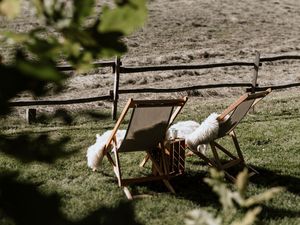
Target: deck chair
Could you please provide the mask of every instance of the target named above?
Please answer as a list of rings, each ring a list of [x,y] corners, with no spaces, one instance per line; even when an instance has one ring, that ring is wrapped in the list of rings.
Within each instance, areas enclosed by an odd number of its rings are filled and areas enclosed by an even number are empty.
[[[113,170],[117,178],[119,187],[122,187],[128,199],[132,199],[133,197],[128,188],[128,185],[135,183],[157,180],[162,180],[166,187],[173,193],[175,192],[168,179],[170,178],[167,172],[164,168],[164,165],[160,165],[154,158],[153,155],[154,151],[164,151],[164,141],[167,129],[174,120],[184,106],[188,99],[187,97],[180,99],[158,100],[137,100],[129,99],[116,123],[111,135],[106,144],[103,154],[106,156],[113,167]],[[121,164],[119,156],[120,153],[133,152],[135,151],[145,151],[152,162],[156,173],[146,177],[130,178],[125,179],[122,177]],[[129,111],[131,111],[131,115],[124,139],[118,147],[116,137],[116,133],[123,121]],[[113,148],[113,153],[114,157],[111,156],[110,149]]]
[[[237,165],[241,165],[248,168],[251,175],[258,174],[258,171],[246,164],[235,132],[235,128],[239,123],[246,115],[250,109],[271,92],[271,89],[267,89],[266,91],[262,91],[254,93],[246,93],[243,95],[220,114],[217,119],[219,122],[219,129],[217,137],[215,140],[210,141],[209,145],[212,151],[213,157],[211,158],[198,151],[191,151],[197,155],[207,163],[211,166],[223,171],[228,179],[235,182],[235,177],[227,170],[230,168]],[[235,147],[235,151],[230,151],[225,148],[215,141],[226,136],[230,136],[233,142],[233,146]],[[220,151],[230,159],[226,163],[222,162],[219,155]]]

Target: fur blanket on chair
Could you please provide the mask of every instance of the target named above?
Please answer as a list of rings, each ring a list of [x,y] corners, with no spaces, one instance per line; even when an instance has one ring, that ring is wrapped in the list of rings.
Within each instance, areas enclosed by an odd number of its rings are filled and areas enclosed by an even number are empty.
[[[201,125],[185,138],[187,146],[192,150],[195,150],[202,151],[204,154],[207,147],[207,144],[218,137],[219,125],[219,123],[217,119],[218,115],[217,113],[213,113],[207,117],[201,124]]]
[[[96,170],[100,167],[103,158],[104,156],[103,152],[106,144],[112,132],[112,130],[105,131],[102,135],[96,134],[96,143],[92,145],[88,148],[86,158],[87,156],[87,161],[88,167],[92,168],[94,172]],[[125,130],[118,130],[116,134],[117,144],[119,147],[123,140],[126,132]]]
[[[200,124],[195,121],[190,120],[188,121],[180,121],[170,126],[167,132],[166,137],[166,141],[170,140],[171,136],[171,130],[173,129],[177,130],[177,138],[183,138],[186,140],[186,144],[191,150],[205,152],[208,143],[212,140],[217,138],[219,128],[219,124],[217,120],[218,115],[217,113],[213,113],[209,116]],[[89,147],[87,151],[87,161],[88,167],[92,168],[95,172],[100,166],[104,156],[103,152],[106,144],[111,134],[112,130],[109,130],[101,135],[97,134],[96,137],[96,143]],[[126,132],[125,130],[118,130],[116,136],[117,142],[118,147],[123,140]]]

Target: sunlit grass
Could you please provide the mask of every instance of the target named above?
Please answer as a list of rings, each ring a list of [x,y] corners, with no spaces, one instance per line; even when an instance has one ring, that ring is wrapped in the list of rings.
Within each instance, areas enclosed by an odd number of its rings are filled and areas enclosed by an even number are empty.
[[[69,218],[76,221],[99,209],[117,207],[119,203],[126,200],[123,191],[118,187],[110,164],[105,159],[100,172],[93,172],[87,167],[85,154],[88,146],[95,142],[95,134],[113,128],[114,124],[108,116],[99,118],[86,117],[80,112],[72,112],[72,125],[66,125],[60,120],[44,120],[32,125],[25,124],[20,117],[1,119],[1,133],[10,136],[23,133],[37,135],[44,133],[55,139],[66,136],[72,137],[67,145],[65,151],[74,153],[71,156],[57,160],[54,164],[36,163],[25,164],[0,153],[0,170],[20,171],[19,180],[25,180],[37,184],[41,192],[48,193],[56,193],[60,195],[62,200],[61,211]],[[257,194],[268,188],[275,186],[284,186],[286,191],[264,205],[260,218],[263,224],[300,224],[299,214],[300,210],[300,100],[297,95],[291,96],[274,93],[257,106],[254,113],[250,113],[236,129],[239,140],[247,162],[261,173],[252,178],[249,187],[249,194]],[[186,172],[184,176],[171,181],[177,193],[176,195],[170,194],[160,181],[131,186],[131,190],[135,193],[145,193],[153,196],[135,200],[132,204],[136,219],[142,224],[182,224],[186,212],[195,208],[201,207],[216,213],[220,208],[217,197],[202,179],[208,175],[206,166],[196,157],[189,157],[186,161]],[[191,98],[189,102],[178,119],[192,119],[200,121],[214,111],[221,112],[233,99],[218,99],[205,101],[199,98]],[[130,153],[121,155],[122,167],[126,175],[143,174],[151,170],[149,163],[144,170],[138,167],[139,162],[144,156],[140,154]],[[224,143],[229,147],[229,143]]]

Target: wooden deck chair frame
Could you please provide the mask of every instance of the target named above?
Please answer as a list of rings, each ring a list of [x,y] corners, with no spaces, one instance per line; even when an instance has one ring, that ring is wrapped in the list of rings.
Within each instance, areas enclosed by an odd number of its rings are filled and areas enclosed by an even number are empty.
[[[245,117],[249,110],[271,92],[271,89],[267,89],[266,91],[262,91],[254,93],[246,93],[243,95],[227,108],[219,115],[217,119],[220,124],[219,133],[217,138],[209,143],[213,156],[214,157],[210,158],[198,151],[191,151],[205,161],[209,165],[214,167],[219,170],[224,172],[227,178],[234,182],[236,178],[226,170],[237,165],[242,165],[250,170],[250,175],[258,174],[258,172],[253,168],[245,163],[244,157],[242,152],[234,129],[243,118]],[[231,116],[233,115],[240,105],[249,100],[249,104],[244,110],[243,114],[235,124],[226,125],[226,121],[230,121]],[[230,151],[224,147],[219,144],[216,140],[221,138],[225,136],[230,136],[232,140],[233,144],[235,148],[235,153]],[[226,163],[222,163],[220,159],[219,153],[220,151],[226,155],[230,159]],[[224,124],[224,126],[221,125]]]
[[[151,155],[151,151],[154,149],[148,149],[146,150],[148,158],[152,161],[154,169],[156,170],[156,175],[149,176],[145,177],[131,178],[123,179],[121,171],[121,163],[119,157],[119,151],[122,146],[123,145],[117,146],[116,134],[125,117],[130,109],[134,109],[132,111],[136,108],[142,107],[146,108],[147,107],[172,107],[171,112],[168,118],[167,123],[167,127],[165,128],[164,135],[166,134],[167,128],[173,122],[189,98],[185,97],[180,99],[158,100],[137,100],[129,99],[116,123],[111,135],[106,143],[105,148],[103,152],[104,156],[106,156],[113,167],[113,170],[117,178],[119,187],[123,187],[125,194],[128,199],[134,199],[128,188],[130,184],[143,182],[157,180],[162,180],[165,185],[169,190],[170,192],[175,193],[175,191],[169,181],[170,176],[166,172],[163,167],[156,162]],[[165,136],[163,136],[160,141],[156,147],[164,150],[164,142]],[[110,153],[110,148],[113,148],[114,160]],[[130,129],[130,125],[132,122],[132,117],[127,127]],[[127,128],[125,137],[125,139],[128,132]]]

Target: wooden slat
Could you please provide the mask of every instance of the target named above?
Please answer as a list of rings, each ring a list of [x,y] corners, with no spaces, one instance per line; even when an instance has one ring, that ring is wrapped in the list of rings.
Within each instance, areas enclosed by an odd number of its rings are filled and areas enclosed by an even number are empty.
[[[270,62],[274,61],[287,60],[296,60],[300,59],[300,55],[283,55],[281,56],[268,57],[260,58],[261,63],[262,62]]]
[[[182,104],[176,108],[171,117],[169,123],[170,126],[174,121],[178,115],[181,111],[184,106],[188,100],[188,97],[184,97],[183,100]]]
[[[128,89],[121,89],[119,90],[119,94],[139,93],[164,93],[181,92],[190,90],[205,89],[221,88],[230,87],[252,87],[252,84],[250,83],[224,83],[220,84],[216,84],[198,85],[186,87],[174,88],[148,88]]]
[[[227,108],[218,116],[217,120],[220,121],[224,120],[225,117],[231,112],[248,97],[249,93],[247,93],[243,95],[233,103]]]
[[[100,62],[95,62],[93,63],[93,67],[97,68],[100,67],[113,67],[115,66],[115,62],[113,61],[104,61]],[[69,65],[58,65],[57,68],[58,70],[63,72],[64,71],[71,71],[75,70],[73,66]]]
[[[247,99],[250,99],[248,100],[253,99],[262,98],[269,94],[271,91],[270,87],[269,89],[268,89],[265,91],[263,91],[251,94],[248,95]]]
[[[230,152],[222,146],[216,142],[214,141],[213,140],[214,145],[227,155],[233,159],[237,159],[237,157],[235,156]]]
[[[296,82],[298,83],[294,83],[279,85],[274,85],[261,87],[257,87],[256,86],[255,91],[260,91],[265,90],[271,88],[273,90],[287,89],[288,88],[298,87],[300,86],[300,82]],[[248,92],[248,89],[247,90]]]
[[[214,142],[211,142],[210,144],[212,152],[213,152],[214,159],[218,169],[222,169],[222,165],[220,161],[218,153],[214,144]]]
[[[118,180],[118,184],[120,187],[123,186],[122,177],[121,171],[119,158],[117,150],[115,148],[114,152],[115,158],[115,165],[117,166],[113,167]]]
[[[116,120],[117,116],[117,108],[119,96],[119,89],[120,71],[120,66],[121,64],[120,57],[116,57],[115,62],[115,67],[114,71],[115,75],[114,80],[113,99],[112,110],[112,119],[115,120]]]
[[[133,198],[132,194],[131,193],[127,187],[123,187],[123,190],[125,194],[128,199],[128,200],[132,200]]]
[[[122,184],[123,186],[127,186],[131,184],[137,183],[141,183],[145,182],[159,180],[168,179],[171,177],[168,175],[159,175],[155,176],[144,177],[134,178],[128,178],[122,179]]]
[[[137,107],[141,106],[146,107],[146,106],[153,107],[170,106],[183,106],[187,100],[186,98],[182,98],[180,99],[174,99],[156,100],[132,100],[132,101],[129,107]]]
[[[231,136],[234,143],[234,145],[236,149],[238,155],[240,159],[244,162],[244,157],[239,145],[236,135],[234,130],[230,133],[230,137]]]
[[[260,53],[258,52],[256,52],[256,54],[254,62],[254,70],[252,82],[252,88],[251,92],[253,93],[255,92],[255,88],[257,85],[258,72],[260,63]]]
[[[160,167],[156,162],[151,155],[150,153],[149,156],[149,157],[152,162],[155,169],[156,169],[160,176],[163,176],[167,174],[164,174]],[[170,191],[171,193],[175,193],[175,190],[174,189],[168,180],[169,179],[162,179],[162,180],[165,185]],[[168,178],[170,178],[170,177],[167,173]]]
[[[190,65],[166,65],[146,66],[136,66],[138,67],[130,66],[124,67],[123,65],[120,69],[121,73],[136,73],[140,72],[159,71],[176,70],[180,70],[199,69],[203,69],[214,68],[223,67],[242,66],[251,66],[255,65],[253,63],[245,62],[227,62],[223,63],[204,64]]]
[[[189,149],[192,151],[192,152],[202,159],[208,164],[216,168],[217,168],[217,164],[212,160],[207,157],[201,153],[197,151]]]
[[[229,160],[231,161],[222,165],[222,169],[227,169],[241,163],[242,161],[240,159],[237,159],[233,160]]]
[[[9,106],[34,106],[53,105],[66,105],[71,104],[88,103],[103,100],[107,100],[111,99],[111,95],[106,95],[104,96],[95,97],[85,98],[74,99],[62,100],[43,100],[25,101],[20,101],[8,102]]]
[[[130,108],[131,107],[129,107],[132,101],[131,97],[126,104],[117,122],[116,123],[114,128],[106,144],[106,145],[105,149],[107,150],[109,146],[110,146],[112,141],[115,136],[116,133],[118,129],[125,117],[127,113]]]
[[[139,167],[144,167],[147,162],[149,159],[149,155],[147,154],[149,154],[148,152],[142,161],[139,165]]]

